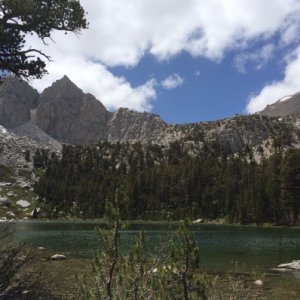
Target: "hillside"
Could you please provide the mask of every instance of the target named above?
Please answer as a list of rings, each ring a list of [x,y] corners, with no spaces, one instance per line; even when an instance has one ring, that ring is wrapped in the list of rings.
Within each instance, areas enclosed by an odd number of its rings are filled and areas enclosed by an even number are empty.
[[[300,146],[300,114],[295,113],[280,117],[267,117],[263,113],[245,116],[241,115],[215,121],[173,125],[165,123],[158,115],[137,112],[124,108],[111,113],[92,95],[84,93],[65,76],[40,95],[26,83],[14,78],[5,79],[0,89],[0,142],[0,217],[11,218],[30,217],[38,212],[39,217],[102,217],[107,199],[111,198],[117,185],[122,185],[130,200],[126,205],[128,218],[157,219],[178,219],[186,216],[211,219],[220,218],[230,222],[255,223],[270,222],[288,224],[298,224],[297,216],[282,197],[286,193],[280,188],[288,184],[280,178],[288,178],[289,171],[293,168],[292,178],[298,174],[298,150]],[[290,165],[285,159],[285,153],[297,160]],[[283,211],[284,205],[292,211],[292,217]],[[293,187],[298,185],[296,180]]]

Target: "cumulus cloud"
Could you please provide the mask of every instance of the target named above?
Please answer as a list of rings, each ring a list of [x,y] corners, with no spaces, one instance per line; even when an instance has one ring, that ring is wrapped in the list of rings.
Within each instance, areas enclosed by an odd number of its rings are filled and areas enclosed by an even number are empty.
[[[299,92],[300,82],[300,47],[294,51],[293,55],[289,55],[287,66],[286,66],[283,80],[273,82],[265,86],[259,93],[254,95],[250,97],[246,110],[248,113],[252,113],[265,109],[266,105],[271,104],[283,97],[294,93]]]
[[[184,79],[179,75],[176,73],[174,73],[166,78],[161,82],[161,86],[166,89],[169,90],[173,89],[180,86],[184,83]]]
[[[221,59],[227,49],[245,47],[249,41],[259,37],[266,38],[278,31],[288,16],[297,12],[300,8],[299,0],[278,0],[270,2],[269,0],[226,0],[185,0],[133,0],[129,1],[117,0],[112,1],[100,0],[96,1],[90,0],[82,0],[82,4],[89,13],[90,28],[84,35],[84,41],[80,43],[81,51],[98,59],[107,65],[113,66],[118,65],[135,66],[145,53],[149,52],[160,59],[167,59],[185,50],[195,56],[203,56],[213,59]]]
[[[132,0],[128,1],[120,0],[109,1],[105,0],[81,0],[82,5],[88,13],[87,17],[90,24],[89,29],[84,31],[78,36],[73,34],[65,36],[64,34],[55,32],[53,36],[55,43],[49,42],[47,47],[33,37],[29,37],[28,45],[36,46],[50,54],[53,60],[48,64],[49,76],[45,77],[43,85],[35,80],[34,84],[39,87],[48,85],[64,73],[75,81],[81,88],[92,93],[109,107],[127,106],[138,110],[151,109],[151,103],[156,96],[155,87],[155,80],[151,80],[138,87],[133,87],[126,79],[114,76],[107,68],[115,66],[135,67],[145,54],[151,54],[161,61],[171,59],[182,52],[186,52],[195,57],[200,56],[216,61],[220,61],[229,50],[246,49],[250,43],[259,39],[268,44],[271,37],[278,32],[282,37],[282,43],[290,43],[295,36],[297,19],[300,9],[300,0],[294,0],[186,0]],[[290,16],[295,16],[288,22]]]
[[[125,107],[139,111],[148,111],[152,109],[151,101],[156,99],[156,92],[155,90],[156,82],[153,78],[140,86],[134,88],[122,77],[117,77],[107,70],[107,68],[101,64],[92,62],[81,57],[69,57],[57,56],[55,63],[50,63],[48,67],[49,75],[46,75],[43,80],[33,80],[32,84],[41,92],[54,81],[61,78],[65,74],[79,87],[85,92],[88,92],[94,95],[110,110],[115,110],[120,107]]]

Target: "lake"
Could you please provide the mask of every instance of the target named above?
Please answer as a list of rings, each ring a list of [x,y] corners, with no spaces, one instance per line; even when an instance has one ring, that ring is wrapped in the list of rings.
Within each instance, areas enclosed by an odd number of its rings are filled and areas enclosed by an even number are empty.
[[[300,258],[300,228],[270,228],[199,224],[192,227],[193,232],[201,250],[202,264],[207,271],[223,272],[232,269],[234,262],[238,262],[243,270],[249,271],[257,267],[260,272],[265,273],[264,281],[269,291],[268,299],[300,299],[300,276],[293,274],[274,274],[269,270],[281,263],[288,262]],[[76,221],[38,221],[34,222],[19,222],[16,226],[16,235],[18,239],[24,240],[34,247],[43,246],[51,253],[64,253],[74,261],[92,258],[98,247],[98,240],[95,228],[99,226],[98,222]],[[153,245],[166,236],[174,227],[170,227],[166,224],[152,223],[136,223],[130,224],[127,230],[123,232],[123,240],[129,241],[143,228]]]

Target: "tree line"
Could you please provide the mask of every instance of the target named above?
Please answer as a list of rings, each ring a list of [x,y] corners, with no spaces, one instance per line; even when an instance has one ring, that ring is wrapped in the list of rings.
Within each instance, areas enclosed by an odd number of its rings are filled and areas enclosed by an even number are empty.
[[[260,164],[254,160],[251,149],[237,154],[226,151],[219,145],[205,145],[198,155],[191,155],[184,150],[184,143],[174,142],[168,147],[162,147],[157,145],[127,144],[104,142],[94,146],[76,146],[64,145],[61,157],[38,151],[34,157],[35,167],[46,169],[34,188],[39,197],[40,205],[49,218],[63,217],[68,216],[86,218],[99,218],[105,214],[105,203],[113,197],[115,189],[119,186],[123,186],[127,197],[122,210],[123,217],[130,219],[157,220],[178,220],[186,218],[223,219],[229,223],[256,224],[268,223],[292,225],[297,225],[299,221],[300,189],[300,149],[291,149],[284,153],[275,148],[273,155],[267,158],[262,157]]]

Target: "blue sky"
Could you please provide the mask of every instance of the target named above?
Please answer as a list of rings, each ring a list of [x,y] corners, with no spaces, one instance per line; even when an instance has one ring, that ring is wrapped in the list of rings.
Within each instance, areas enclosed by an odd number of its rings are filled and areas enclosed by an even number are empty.
[[[116,67],[111,69],[113,73],[119,76],[124,76],[131,82],[133,86],[138,86],[149,79],[154,78],[159,82],[163,81],[170,74],[177,74],[183,79],[183,83],[172,89],[166,89],[158,84],[157,89],[157,99],[152,102],[153,104],[152,112],[158,114],[166,121],[172,123],[182,123],[202,121],[221,119],[236,114],[243,114],[247,113],[245,109],[250,95],[261,90],[266,83],[275,80],[280,80],[283,76],[283,72],[282,64],[274,59],[268,64],[258,71],[252,67],[248,67],[246,72],[242,73],[238,71],[234,64],[235,58],[235,53],[228,54],[221,62],[213,62],[205,58],[194,58],[186,52],[167,62],[160,62],[152,56],[145,56],[135,68]]]
[[[56,42],[49,41],[47,46],[33,36],[28,37],[27,47],[39,47],[51,56],[52,61],[47,64],[49,74],[41,80],[33,80],[32,84],[40,91],[65,74],[85,92],[93,93],[110,111],[125,107],[139,111],[148,111],[158,114],[166,121],[172,123],[183,123],[219,119],[242,113],[253,113],[285,96],[300,91],[300,0],[151,0],[113,0],[80,0],[87,13],[90,28],[78,35],[54,32],[52,39]]]

